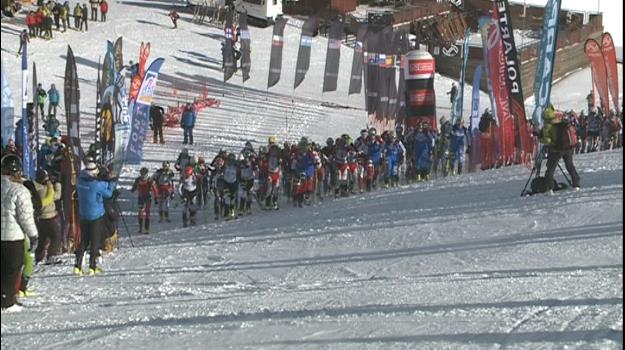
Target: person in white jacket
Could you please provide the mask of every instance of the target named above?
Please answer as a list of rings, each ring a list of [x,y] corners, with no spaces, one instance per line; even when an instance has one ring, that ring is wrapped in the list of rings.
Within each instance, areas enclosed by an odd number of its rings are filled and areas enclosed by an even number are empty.
[[[11,180],[11,176],[21,173],[22,166],[18,156],[5,156],[1,162],[1,247],[1,307],[3,312],[19,311],[21,307],[16,301],[16,283],[23,265],[24,255],[24,242],[27,236],[34,245],[37,245],[38,234],[34,218],[34,211],[30,192],[26,187]]]

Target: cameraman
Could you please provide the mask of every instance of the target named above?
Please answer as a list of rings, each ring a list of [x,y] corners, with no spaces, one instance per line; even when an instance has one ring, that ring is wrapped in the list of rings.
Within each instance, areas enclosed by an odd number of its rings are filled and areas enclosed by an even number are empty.
[[[96,164],[92,160],[87,163],[86,169],[81,172],[78,178],[77,191],[78,193],[81,241],[75,252],[76,256],[76,260],[73,272],[78,275],[82,275],[82,263],[85,249],[90,245],[89,274],[94,275],[102,271],[97,265],[97,260],[106,222],[106,213],[104,205],[104,199],[112,198],[116,182],[113,174],[107,174],[106,180],[99,176],[100,170]]]

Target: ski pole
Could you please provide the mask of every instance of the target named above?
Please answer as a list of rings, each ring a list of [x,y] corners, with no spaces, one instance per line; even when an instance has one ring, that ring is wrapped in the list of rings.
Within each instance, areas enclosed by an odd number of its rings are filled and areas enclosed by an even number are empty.
[[[119,206],[119,203],[116,203],[117,209],[119,213],[122,220],[122,222],[127,233],[132,247],[134,248],[135,247],[132,239],[132,236],[125,220],[125,217]]]

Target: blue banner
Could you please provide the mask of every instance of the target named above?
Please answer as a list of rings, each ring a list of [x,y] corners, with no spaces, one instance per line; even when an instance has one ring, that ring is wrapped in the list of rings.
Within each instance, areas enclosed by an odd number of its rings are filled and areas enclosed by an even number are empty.
[[[555,62],[555,56],[557,41],[559,15],[561,4],[561,0],[548,0],[545,10],[543,26],[543,31],[541,43],[540,55],[538,59],[535,80],[534,97],[535,95],[535,105],[532,118],[533,122],[537,127],[542,128],[543,122],[543,113],[549,104],[552,82],[552,75]]]
[[[480,83],[482,71],[482,65],[478,65],[475,70],[472,83],[473,87],[472,96],[472,105],[470,125],[470,131],[473,136],[479,135],[479,131],[478,127],[480,118],[479,101],[480,103]]]
[[[460,80],[460,87],[459,92],[456,96],[453,106],[451,116],[451,120],[453,126],[456,122],[456,118],[462,118],[463,114],[464,83],[466,74],[466,69],[469,53],[469,45],[471,34],[470,29],[466,28],[465,35],[463,45],[463,64],[461,69]]]
[[[133,110],[132,122],[130,136],[127,148],[126,159],[126,163],[131,164],[140,164],[143,158],[143,146],[149,126],[149,114],[153,96],[156,86],[160,69],[164,62],[164,58],[156,58],[152,63],[146,72],[139,91]]]
[[[489,16],[479,17],[479,25],[481,33],[482,42],[483,48],[484,64],[487,84],[488,93],[491,106],[492,115],[497,116],[497,112],[496,105],[494,99],[489,69],[488,54],[488,45],[487,41],[488,37],[487,30],[488,32],[488,27],[492,21],[492,18]],[[499,122],[498,118],[494,118],[498,126]]]
[[[22,158],[23,172],[24,176],[30,176],[31,172],[34,171],[31,167],[31,162],[23,160],[29,160],[31,156],[30,153],[29,130],[29,124],[27,108],[28,98],[28,75],[27,52],[27,44],[24,42],[22,54],[22,66],[21,64],[22,72],[22,140],[21,144],[22,152]]]
[[[3,63],[1,63],[1,87],[2,91],[1,104],[1,124],[2,146],[6,146],[9,140],[10,139],[14,139],[14,103],[12,94],[4,68]]]

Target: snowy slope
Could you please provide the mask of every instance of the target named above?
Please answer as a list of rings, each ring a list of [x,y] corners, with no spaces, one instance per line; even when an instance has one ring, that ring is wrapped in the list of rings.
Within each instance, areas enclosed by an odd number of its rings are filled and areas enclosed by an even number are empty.
[[[130,248],[128,240],[122,241],[122,248],[104,262],[105,273],[96,277],[72,277],[69,266],[50,267],[35,276],[32,283],[39,296],[25,300],[27,311],[2,316],[2,349],[219,349],[223,348],[302,349],[332,348],[351,349],[461,349],[494,348],[531,349],[541,348],[622,349],[622,303],[623,157],[620,150],[575,157],[584,188],[580,193],[567,191],[551,196],[518,197],[528,172],[518,166],[327,202],[304,210],[286,206],[278,212],[258,212],[230,223],[208,223],[192,229],[173,229],[148,236],[134,237],[135,248]]]

